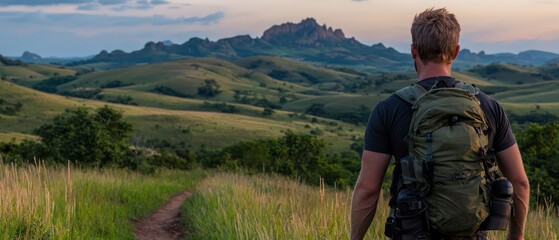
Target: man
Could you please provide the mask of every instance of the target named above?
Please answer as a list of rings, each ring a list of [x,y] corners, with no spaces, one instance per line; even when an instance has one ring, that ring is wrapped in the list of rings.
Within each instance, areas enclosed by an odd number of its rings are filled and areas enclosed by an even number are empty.
[[[392,154],[397,162],[408,153],[408,148],[404,139],[407,136],[412,115],[411,105],[394,94],[379,103],[371,113],[365,135],[365,143],[360,174],[354,190],[351,211],[351,239],[363,239],[374,217],[383,180]],[[418,84],[429,90],[436,82],[443,81],[452,87],[457,81],[451,77],[451,65],[459,51],[459,38],[460,26],[453,14],[443,9],[429,9],[415,16],[411,29],[412,38],[411,53],[418,76]],[[512,218],[508,228],[507,239],[523,239],[525,223],[528,209],[529,197],[529,183],[523,167],[521,156],[508,120],[501,106],[493,98],[481,93],[477,95],[490,128],[489,138],[490,146],[495,150],[500,169],[512,184],[514,191],[513,197],[515,214]],[[397,163],[393,175],[393,180],[401,178],[401,170]],[[485,239],[487,235],[483,232],[479,232],[474,236],[466,239]],[[443,237],[432,232],[431,239],[454,239],[447,236]]]

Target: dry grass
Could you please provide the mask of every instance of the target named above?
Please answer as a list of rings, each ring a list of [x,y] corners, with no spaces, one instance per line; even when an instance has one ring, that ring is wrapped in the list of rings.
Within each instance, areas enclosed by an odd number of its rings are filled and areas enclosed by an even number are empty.
[[[193,230],[192,239],[349,239],[349,224],[351,193],[350,189],[340,190],[322,187],[313,187],[280,177],[258,176],[248,176],[226,173],[219,173],[207,178],[200,183],[192,198],[188,200],[183,209],[188,215],[188,223]],[[540,206],[529,212],[525,239],[559,239],[559,213],[556,208]],[[388,214],[386,197],[382,196],[380,200],[376,216],[365,239],[384,239],[384,222]],[[505,232],[493,232],[490,236],[490,240],[505,239]]]
[[[75,194],[72,187],[71,172],[69,168],[63,176],[53,177],[53,170],[61,175],[62,169],[47,169],[42,165],[22,167],[17,167],[14,165],[6,165],[2,164],[0,167],[0,176],[1,180],[0,185],[0,213],[2,217],[0,224],[2,231],[0,235],[3,239],[10,239],[20,237],[28,239],[49,238],[55,236],[67,236],[71,230],[71,221],[75,211]],[[67,217],[63,220],[51,221],[60,210]],[[52,186],[63,186],[63,188],[52,188]]]
[[[154,175],[147,176],[127,171],[110,169],[99,170],[84,170],[73,167],[46,167],[42,164],[20,166],[0,164],[0,224],[0,239],[134,239],[133,230],[133,220],[147,215],[160,206],[172,195],[193,187],[194,183],[203,176],[198,172],[168,171],[162,171]]]

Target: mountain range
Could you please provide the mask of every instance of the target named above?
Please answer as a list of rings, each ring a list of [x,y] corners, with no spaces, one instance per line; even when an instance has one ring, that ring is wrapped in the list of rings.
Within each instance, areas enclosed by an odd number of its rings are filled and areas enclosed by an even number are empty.
[[[181,44],[176,44],[169,41],[146,43],[143,48],[129,53],[121,50],[103,51],[89,59],[75,62],[69,65],[92,65],[102,68],[113,68],[139,64],[161,62],[191,57],[212,57],[221,59],[232,60],[253,56],[274,56],[288,58],[300,61],[323,65],[342,65],[366,71],[405,71],[412,70],[411,58],[409,54],[399,52],[393,48],[387,47],[380,43],[369,46],[360,42],[353,37],[347,38],[341,29],[334,29],[325,25],[319,25],[314,18],[307,18],[298,23],[285,23],[273,26],[264,32],[261,38],[242,35],[213,41],[196,37],[192,38]],[[540,65],[559,61],[559,54],[533,50],[522,52],[518,54],[507,53],[495,54],[487,54],[483,51],[475,53],[467,49],[462,49],[453,67],[464,68],[470,68],[480,64],[484,65],[496,62],[510,63],[524,65]],[[36,62],[42,59],[38,55],[25,52],[18,60],[26,62]]]

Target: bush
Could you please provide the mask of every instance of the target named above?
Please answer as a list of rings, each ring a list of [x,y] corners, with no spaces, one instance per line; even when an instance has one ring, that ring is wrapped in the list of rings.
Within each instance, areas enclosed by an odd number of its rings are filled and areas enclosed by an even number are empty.
[[[71,91],[66,91],[61,93],[61,95],[67,96],[74,97],[89,99],[96,98],[101,93],[101,89],[97,88],[95,89],[78,89]]]
[[[90,114],[87,108],[82,107],[75,109],[69,109],[54,118],[52,123],[46,124],[35,130],[45,148],[47,157],[63,163],[68,160],[83,163],[81,164],[101,167],[108,164],[114,164],[121,165],[125,162],[125,158],[129,152],[129,138],[133,130],[132,125],[122,119],[122,113],[107,106],[96,109],[95,114]]]
[[[262,115],[265,116],[269,116],[273,114],[274,113],[276,112],[271,108],[267,107],[266,106],[263,110]]]
[[[318,116],[323,116],[326,112],[324,109],[325,105],[321,103],[314,103],[310,106],[309,106],[305,112],[307,114]]]
[[[157,86],[157,87],[151,90],[151,92],[159,93],[161,94],[178,97],[185,98],[191,98],[192,96],[182,93],[170,87],[161,85],[162,86]]]
[[[213,97],[220,93],[221,93],[220,87],[215,80],[211,79],[208,79],[204,80],[204,85],[198,88],[198,94],[205,97]]]
[[[351,152],[329,156],[325,156],[326,145],[324,140],[311,135],[287,131],[283,137],[277,139],[242,142],[223,149],[220,151],[210,151],[203,149],[198,153],[198,160],[205,167],[237,171],[241,169],[250,173],[258,172],[275,173],[299,179],[312,184],[319,184],[320,178],[324,178],[325,182],[330,185],[347,186],[351,186],[355,182],[360,165],[359,158],[355,153]]]
[[[79,77],[73,76],[55,76],[48,79],[42,81],[34,85],[33,88],[37,90],[49,93],[57,93],[58,91],[57,86],[71,82],[77,79]]]
[[[521,132],[517,136],[518,142],[522,155],[527,174],[533,191],[537,189],[539,191],[531,193],[531,196],[541,199],[549,199],[556,203],[559,203],[559,179],[556,177],[559,176],[559,122],[555,121],[543,125],[532,123],[527,124]]]
[[[102,85],[100,88],[115,88],[129,86],[133,84],[129,83],[125,83],[119,80],[112,80]]]
[[[195,159],[193,155],[188,152],[183,156],[179,156],[176,154],[165,151],[160,151],[160,152],[150,157],[150,160],[148,161],[152,166],[163,167],[170,169],[176,169],[187,170],[191,169],[194,165]]]
[[[2,155],[2,161],[6,163],[12,163],[19,164],[33,162],[35,157],[43,156],[46,151],[43,145],[37,142],[30,140],[24,140],[18,144],[13,141],[6,143],[0,143],[0,152]]]
[[[527,123],[529,122],[541,124],[545,124],[549,122],[558,121],[559,121],[559,117],[548,112],[532,111],[530,113],[522,115],[514,114],[515,113],[508,114],[508,119],[509,117],[510,122],[515,122],[521,124]]]

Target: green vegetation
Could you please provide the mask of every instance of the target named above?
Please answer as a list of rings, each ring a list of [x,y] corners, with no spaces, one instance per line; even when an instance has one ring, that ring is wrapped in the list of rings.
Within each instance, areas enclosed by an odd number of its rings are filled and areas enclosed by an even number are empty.
[[[487,79],[510,83],[515,84],[522,84],[553,80],[558,78],[557,72],[551,71],[548,68],[544,67],[522,66],[514,64],[493,63],[486,66],[482,66],[480,65],[469,70],[471,72],[476,73]]]
[[[18,101],[24,105],[15,116],[0,115],[1,131],[7,134],[18,134],[18,136],[32,136],[33,130],[50,121],[57,115],[70,108],[84,107],[95,109],[106,105],[117,110],[122,111],[124,119],[134,125],[135,130],[133,135],[145,140],[166,141],[173,146],[185,146],[197,151],[202,145],[211,148],[221,148],[245,140],[251,140],[272,138],[281,136],[281,132],[290,129],[296,132],[308,132],[304,125],[312,125],[321,129],[326,133],[322,136],[326,141],[330,149],[337,151],[346,148],[355,134],[359,134],[358,127],[336,121],[337,126],[329,125],[332,120],[321,118],[315,123],[311,123],[310,118],[292,118],[288,115],[292,112],[275,110],[272,115],[263,115],[264,107],[256,107],[242,104],[209,100],[181,98],[145,92],[140,92],[117,88],[103,89],[103,93],[97,96],[103,96],[103,100],[112,101],[127,100],[126,96],[132,97],[131,103],[144,106],[121,105],[98,101],[72,98],[39,92],[4,81],[0,81],[0,98],[5,99],[4,106],[14,107]],[[228,109],[239,110],[238,114],[222,113],[222,108],[217,108],[212,106],[226,104]],[[185,135],[179,130],[188,128],[192,131]]]
[[[531,123],[527,124],[517,136],[527,174],[529,178],[532,192],[531,195],[533,199],[540,202],[547,201],[555,203],[559,203],[559,180],[557,177],[559,173],[559,122],[555,121],[542,125]]]
[[[33,88],[38,90],[41,91],[49,93],[57,93],[58,91],[57,86],[67,83],[71,82],[77,79],[77,77],[75,76],[56,76],[42,81],[34,85]]]
[[[204,81],[204,85],[198,88],[198,95],[200,95],[206,97],[213,97],[220,93],[221,93],[219,84],[214,80],[212,79],[207,79],[205,80]]]
[[[106,106],[96,110],[94,115],[91,115],[86,108],[69,109],[54,118],[52,123],[43,125],[34,131],[41,138],[41,142],[44,147],[46,155],[37,154],[36,156],[42,159],[52,159],[56,161],[64,159],[80,163],[86,165],[102,167],[108,164],[124,165],[126,156],[128,155],[130,143],[129,139],[133,131],[133,126],[129,123],[122,120],[122,113]]]
[[[166,95],[180,97],[184,98],[188,98],[191,97],[191,96],[181,93],[169,87],[165,86],[161,85],[163,86],[158,86],[151,91],[157,93],[158,93]],[[207,91],[211,92],[216,90],[212,89],[213,85],[210,84],[209,89],[207,89],[203,88],[203,92]]]
[[[41,81],[52,77],[63,76],[70,76],[76,74],[85,68],[80,68],[72,69],[61,66],[55,65],[26,64],[16,61],[15,64],[2,64],[0,60],[0,76],[2,80],[6,80],[10,81],[26,86],[31,87],[35,84]]]
[[[236,171],[241,170],[245,172],[252,172],[275,173],[287,176],[294,178],[298,178],[307,183],[318,185],[321,178],[328,184],[333,186],[336,185],[346,187],[352,186],[356,180],[358,171],[360,164],[358,160],[359,156],[353,152],[333,153],[327,155],[326,144],[324,140],[315,136],[287,131],[283,137],[276,139],[268,140],[246,141],[225,148],[220,151],[209,152],[202,150],[198,155],[199,161],[202,166],[209,168],[218,168]]]
[[[74,161],[84,168],[115,166],[154,176],[169,168],[175,169],[216,168],[238,173],[282,175],[297,180],[300,188],[317,189],[300,184],[323,185],[345,188],[353,185],[359,171],[359,160],[365,123],[372,107],[398,89],[414,82],[415,73],[368,73],[337,67],[324,68],[291,60],[271,57],[252,57],[232,62],[215,59],[183,59],[171,62],[141,65],[107,71],[94,71],[90,68],[69,69],[45,65],[0,65],[0,72],[5,80],[0,82],[0,149],[4,162],[32,162],[34,156],[49,163]],[[473,83],[502,103],[514,125],[532,185],[533,202],[557,201],[556,158],[555,124],[559,115],[558,80],[543,78],[559,74],[558,66],[528,67],[513,65],[496,65],[492,68],[452,73],[457,79]],[[277,230],[262,230],[256,238],[327,238],[347,233],[347,229],[327,225],[325,232],[331,235],[320,235],[316,232],[292,233],[294,228],[311,228],[304,224],[283,227],[271,221]],[[293,216],[318,214],[300,210],[318,202],[302,202],[306,205],[287,211],[285,219],[297,219]],[[254,237],[252,229],[229,233],[239,238]],[[537,226],[532,228],[544,233],[532,237],[556,237],[552,231]],[[301,217],[296,221],[309,221],[314,226],[337,220],[319,220]],[[551,224],[557,221],[552,211],[539,216]],[[267,219],[254,223],[240,219],[238,223],[223,223],[230,224],[267,225]],[[258,193],[265,198],[282,198],[282,190],[277,193]],[[240,203],[247,208],[254,208],[253,202]],[[198,201],[211,203],[211,198],[195,198]],[[58,95],[32,90],[33,86],[47,92],[54,92]],[[276,204],[277,211],[283,211],[284,205]],[[382,229],[384,219],[380,217],[378,225]],[[106,168],[102,171],[129,171]],[[224,197],[237,196],[220,192]],[[548,125],[533,125],[529,121]],[[329,210],[344,212],[343,208]],[[241,216],[249,212],[237,212]],[[331,191],[335,196],[341,192]]]
[[[2,189],[0,211],[2,218],[0,222],[0,238],[5,239],[135,239],[133,232],[133,220],[141,218],[146,216],[166,202],[169,197],[187,189],[191,189],[204,177],[205,173],[198,171],[193,172],[162,170],[150,175],[144,175],[128,171],[111,169],[97,170],[85,170],[68,165],[68,167],[49,167],[42,164],[19,167],[12,165],[0,164],[0,189]]]
[[[31,162],[38,158],[51,163],[62,163],[70,161],[81,166],[101,168],[109,166],[127,168],[146,173],[153,173],[158,167],[187,170],[194,166],[195,159],[188,149],[182,148],[174,153],[164,151],[162,147],[147,151],[137,145],[132,149],[131,135],[134,131],[133,126],[123,119],[122,113],[107,106],[96,109],[95,114],[90,114],[88,109],[83,107],[72,109],[68,109],[63,113],[54,117],[52,123],[47,123],[34,130],[40,139],[39,143],[33,140],[24,140],[19,143],[14,142],[0,143],[0,148],[5,162],[20,163]]]
[[[16,115],[16,113],[20,111],[23,106],[24,105],[20,102],[17,102],[14,104],[13,105],[4,100],[5,99],[0,98],[0,114],[9,115]]]
[[[310,186],[302,184],[294,179],[287,179],[283,177],[258,175],[254,176],[226,173],[217,173],[209,176],[197,185],[193,196],[188,199],[182,209],[187,215],[185,222],[192,231],[189,239],[349,239],[350,218],[351,189],[336,189],[320,186]],[[559,212],[552,206],[541,205],[529,211],[525,239],[557,239],[559,235],[556,227],[559,223]],[[365,239],[384,239],[384,226],[389,210],[387,196],[380,196],[376,215]],[[489,240],[505,239],[505,232],[491,232]]]

